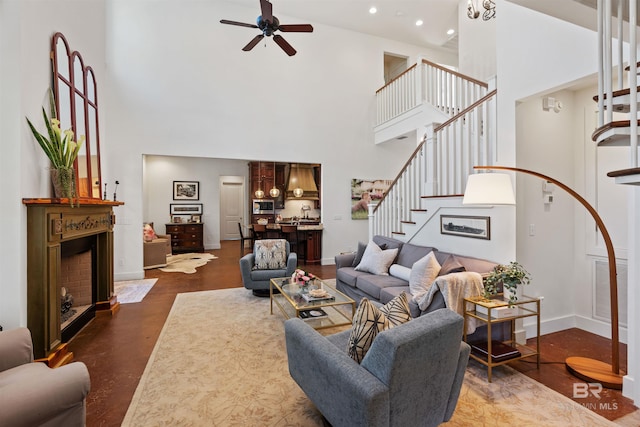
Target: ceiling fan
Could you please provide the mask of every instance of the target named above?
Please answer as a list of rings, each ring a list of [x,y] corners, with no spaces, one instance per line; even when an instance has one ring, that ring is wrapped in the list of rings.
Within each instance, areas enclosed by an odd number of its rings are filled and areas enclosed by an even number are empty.
[[[220,22],[224,24],[260,29],[263,33],[256,36],[241,50],[245,51],[249,51],[255,47],[266,35],[268,37],[273,35],[273,41],[277,44],[290,56],[296,55],[296,51],[281,35],[274,34],[277,30],[284,32],[313,32],[313,27],[308,24],[297,24],[281,25],[277,17],[273,16],[272,11],[272,4],[267,0],[260,0],[261,14],[256,21],[257,25],[222,19]]]

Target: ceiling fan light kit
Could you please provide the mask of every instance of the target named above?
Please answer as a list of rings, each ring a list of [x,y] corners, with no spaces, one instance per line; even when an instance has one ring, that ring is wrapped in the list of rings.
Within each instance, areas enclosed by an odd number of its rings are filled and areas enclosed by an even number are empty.
[[[256,20],[256,24],[251,24],[228,20],[224,19],[220,21],[223,24],[239,26],[258,29],[263,33],[254,37],[247,45],[243,47],[242,51],[251,51],[265,36],[269,37],[273,36],[274,41],[287,55],[292,56],[296,54],[296,50],[279,34],[273,34],[277,31],[286,32],[313,32],[313,27],[308,24],[281,24],[277,17],[273,16],[272,11],[272,4],[267,0],[260,0],[261,14]]]

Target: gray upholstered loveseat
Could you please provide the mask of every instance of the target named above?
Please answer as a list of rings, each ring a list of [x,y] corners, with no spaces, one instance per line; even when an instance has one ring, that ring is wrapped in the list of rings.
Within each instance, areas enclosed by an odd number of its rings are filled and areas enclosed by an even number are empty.
[[[346,354],[350,330],[324,337],[301,319],[294,318],[285,321],[285,331],[289,370],[292,377],[333,427],[420,426],[436,426],[450,419],[456,407],[470,351],[470,346],[461,341],[463,320],[458,314],[443,308],[379,333],[360,364]]]
[[[366,272],[355,270],[357,263],[356,253],[335,255],[336,273],[336,288],[358,302],[364,297],[385,304],[403,292],[411,295],[408,281],[403,278],[394,276],[394,270],[393,265],[389,275],[376,275]],[[416,245],[388,237],[376,235],[372,240],[384,249],[391,249],[398,248],[398,253],[393,264],[410,270],[414,263],[433,251],[438,261],[443,267],[449,262],[453,263],[454,271],[461,271],[460,265],[466,271],[472,271],[482,274],[489,273],[498,264],[492,261],[439,251],[433,247]],[[422,311],[415,301],[410,300],[411,315],[415,318],[422,314],[446,307],[442,293],[436,292],[430,305]]]

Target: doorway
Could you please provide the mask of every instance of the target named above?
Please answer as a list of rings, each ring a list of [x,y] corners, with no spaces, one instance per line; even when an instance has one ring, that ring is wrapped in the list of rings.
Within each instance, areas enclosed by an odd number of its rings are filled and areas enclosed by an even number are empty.
[[[245,200],[246,202],[245,191],[245,177],[241,176],[220,176],[220,234],[221,240],[240,240],[240,235],[238,227],[238,223],[245,225],[244,213],[246,212]]]
[[[408,57],[406,56],[397,55],[384,52],[384,79],[385,85],[394,79],[407,70],[408,66]]]

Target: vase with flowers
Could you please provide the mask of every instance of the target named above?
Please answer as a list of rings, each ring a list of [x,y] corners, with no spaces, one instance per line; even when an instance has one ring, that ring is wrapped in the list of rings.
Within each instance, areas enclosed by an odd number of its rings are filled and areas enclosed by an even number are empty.
[[[75,194],[75,176],[73,168],[75,160],[84,141],[85,137],[82,135],[78,141],[74,141],[74,132],[70,129],[63,131],[60,128],[60,123],[57,117],[53,93],[49,90],[50,106],[50,118],[47,114],[44,107],[42,109],[43,118],[47,129],[47,136],[40,133],[27,117],[28,124],[35,138],[51,162],[52,166],[51,171],[51,176],[55,197],[60,198],[69,198],[71,203]]]
[[[311,273],[305,271],[301,269],[296,269],[291,277],[291,282],[298,285],[300,287],[300,291],[304,292],[304,291],[308,290],[309,285],[312,284],[316,277],[316,276]]]

